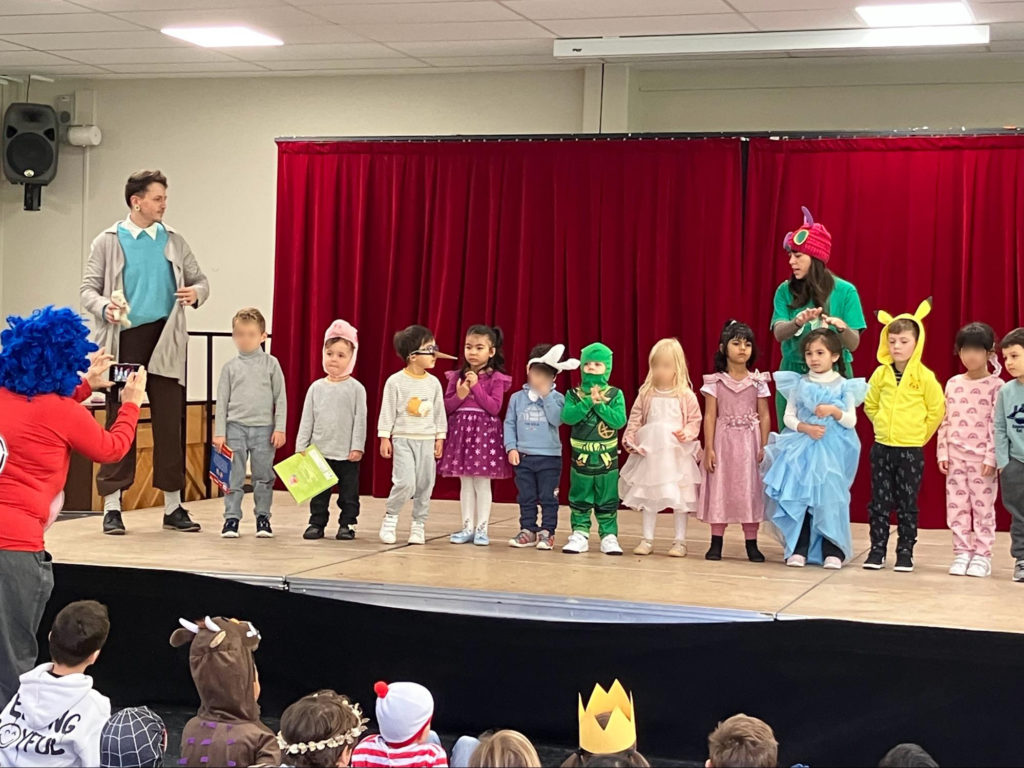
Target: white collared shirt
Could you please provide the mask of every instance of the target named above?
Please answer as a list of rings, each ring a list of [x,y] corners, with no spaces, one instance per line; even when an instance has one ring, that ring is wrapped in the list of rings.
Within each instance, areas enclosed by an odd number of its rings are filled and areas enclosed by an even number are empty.
[[[130,215],[123,221],[123,225],[136,240],[144,232],[147,234],[155,241],[157,237],[159,226],[159,222],[154,222],[148,227],[144,229],[135,224]]]

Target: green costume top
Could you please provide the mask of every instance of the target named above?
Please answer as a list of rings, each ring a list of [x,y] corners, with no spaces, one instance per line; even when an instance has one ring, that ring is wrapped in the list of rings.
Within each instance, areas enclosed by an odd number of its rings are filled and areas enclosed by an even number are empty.
[[[583,349],[580,358],[582,367],[589,362],[600,362],[605,364],[605,372],[599,375],[582,373],[582,387],[568,391],[562,413],[562,422],[572,427],[570,437],[572,467],[577,473],[591,475],[601,474],[618,469],[618,433],[627,423],[625,399],[621,390],[608,385],[612,367],[612,351],[604,345],[597,343]],[[594,386],[600,386],[605,397],[604,402],[593,404],[590,393]]]
[[[852,283],[834,276],[834,286],[825,308],[825,313],[843,320],[850,329],[863,332],[867,326],[858,292]],[[781,370],[806,374],[808,370],[801,351],[801,345],[803,334],[823,325],[818,320],[805,325],[795,336],[781,343],[782,357]],[[791,322],[804,310],[813,308],[811,302],[802,307],[793,308],[789,306],[793,298],[789,288],[789,282],[785,281],[776,289],[773,306],[772,329],[778,322]],[[842,354],[848,372],[852,371],[852,352],[844,347]]]

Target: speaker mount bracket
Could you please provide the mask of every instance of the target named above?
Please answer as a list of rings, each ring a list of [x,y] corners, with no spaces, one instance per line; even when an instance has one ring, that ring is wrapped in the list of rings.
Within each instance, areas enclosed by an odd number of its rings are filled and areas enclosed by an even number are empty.
[[[41,208],[42,190],[43,186],[36,184],[24,184],[24,211],[39,211]]]

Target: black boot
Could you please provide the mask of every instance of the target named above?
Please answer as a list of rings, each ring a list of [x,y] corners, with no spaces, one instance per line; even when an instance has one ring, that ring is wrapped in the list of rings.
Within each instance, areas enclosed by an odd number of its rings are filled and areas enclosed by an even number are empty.
[[[705,559],[711,561],[720,561],[722,558],[723,536],[711,536],[711,544],[705,555]]]
[[[765,562],[765,557],[761,551],[758,548],[756,539],[747,539],[745,543],[748,560],[752,562]]]

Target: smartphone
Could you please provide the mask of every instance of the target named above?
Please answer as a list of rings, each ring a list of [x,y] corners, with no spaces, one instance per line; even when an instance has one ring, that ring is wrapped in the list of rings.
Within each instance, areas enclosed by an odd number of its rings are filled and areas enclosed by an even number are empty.
[[[141,368],[141,364],[123,363],[116,363],[111,366],[111,380],[115,385],[122,386],[126,384],[130,376]]]

